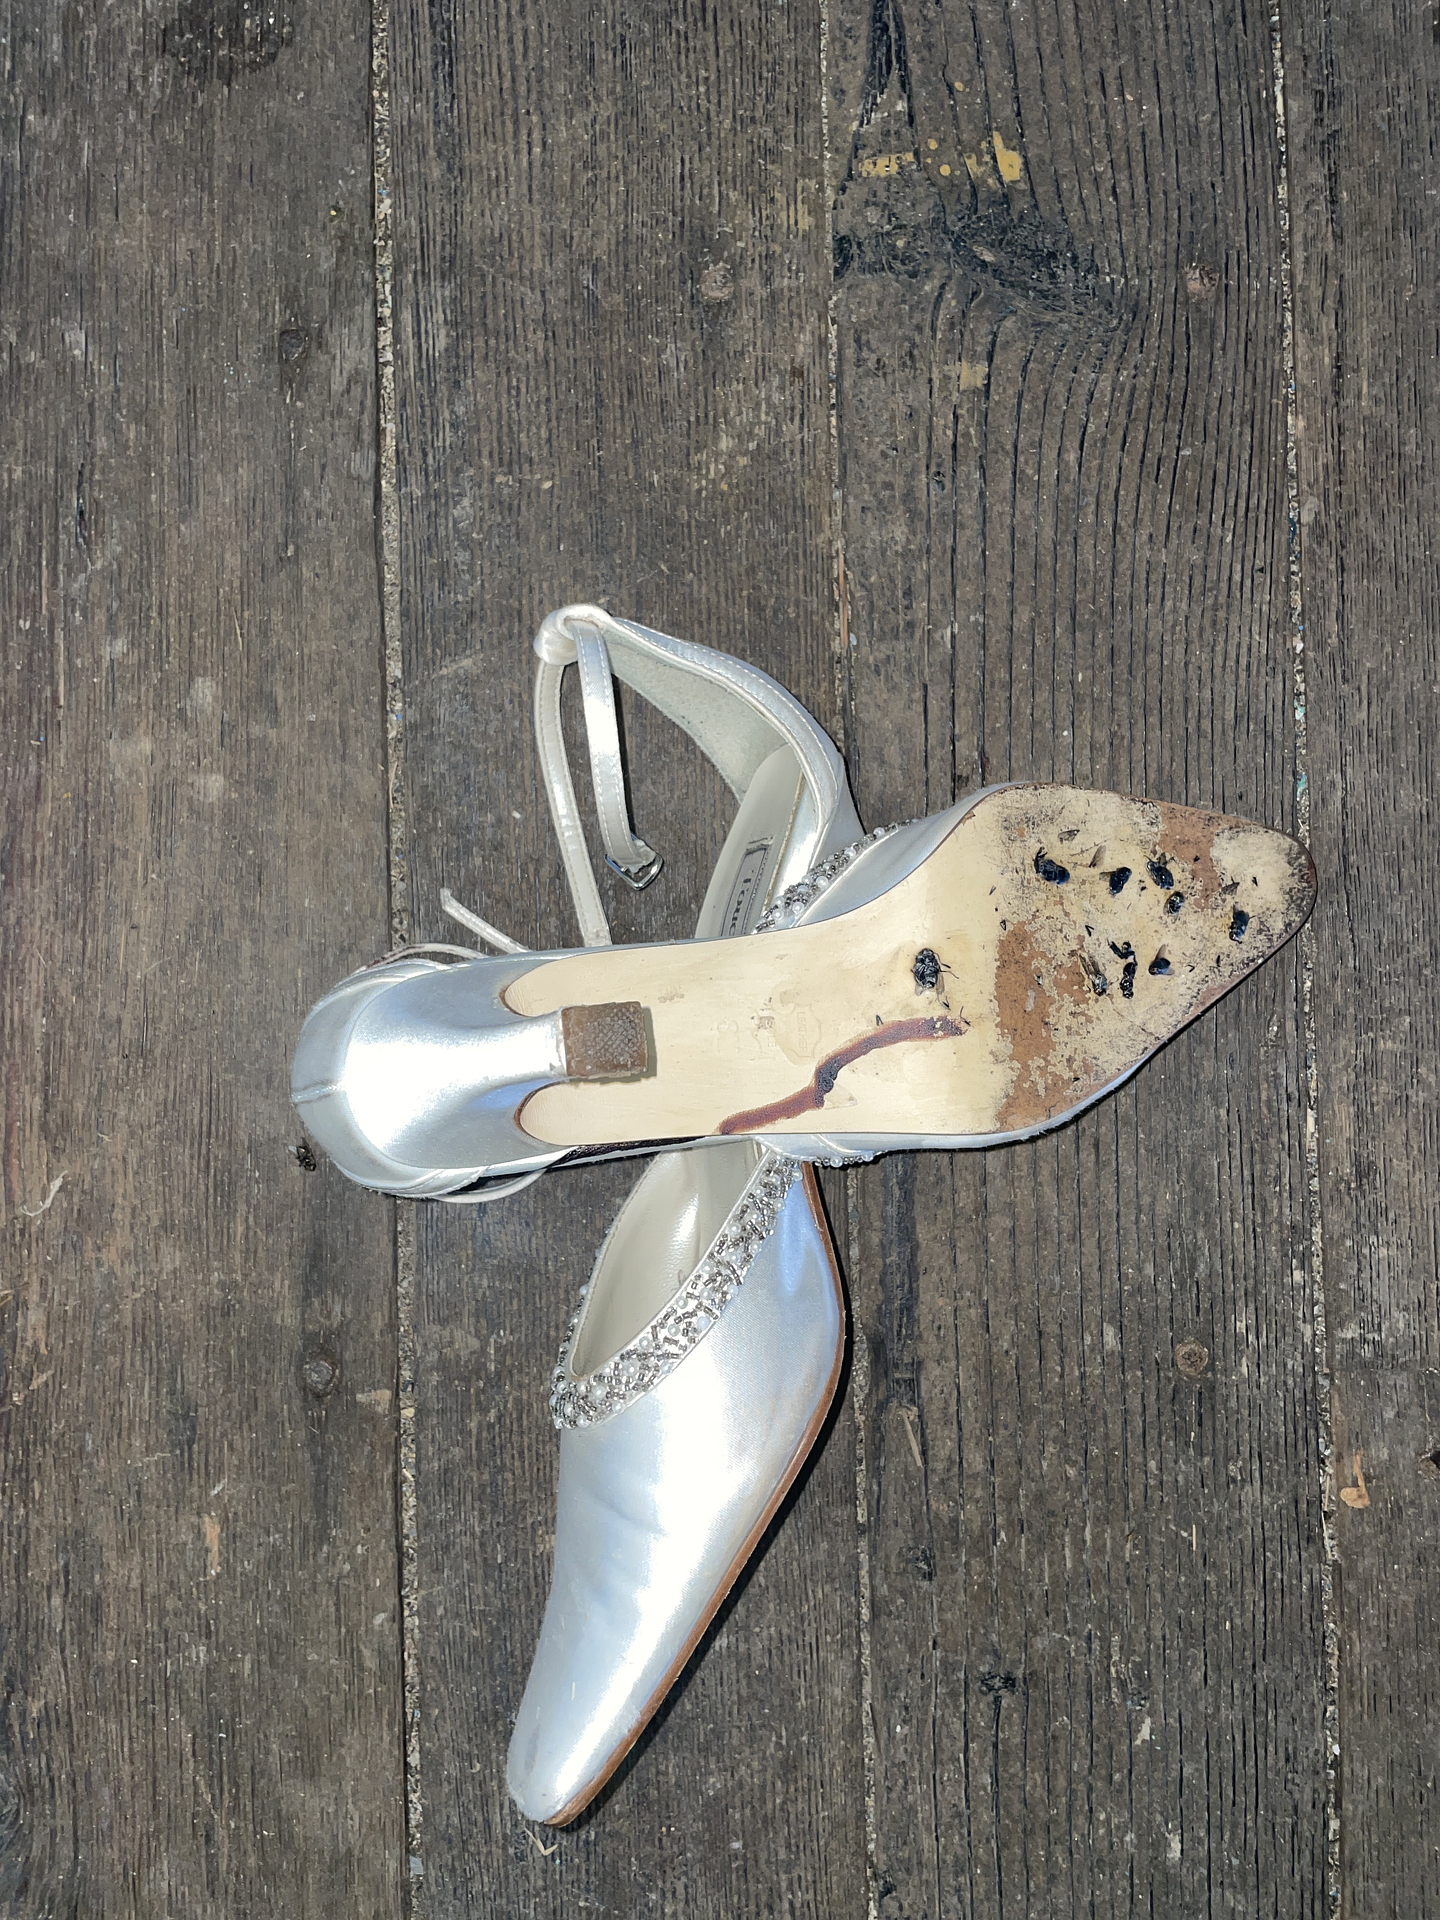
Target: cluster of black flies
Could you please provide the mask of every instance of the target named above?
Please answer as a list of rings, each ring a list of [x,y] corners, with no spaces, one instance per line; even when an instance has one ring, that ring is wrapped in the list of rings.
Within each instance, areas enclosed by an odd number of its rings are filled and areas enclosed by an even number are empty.
[[[1164,908],[1166,915],[1177,917],[1186,902],[1184,893],[1175,889],[1175,879],[1167,856],[1162,853],[1146,861],[1147,870],[1154,885],[1168,893]],[[1138,960],[1131,942],[1118,943],[1110,941],[1110,950],[1122,963],[1120,990],[1124,999],[1133,997]],[[1034,865],[1038,877],[1049,884],[1063,885],[1070,880],[1069,870],[1046,854],[1043,849],[1036,853]],[[1132,878],[1132,868],[1120,865],[1108,874],[1111,897],[1118,897]],[[1249,922],[1249,915],[1237,906],[1233,912],[1229,932],[1230,939],[1238,943],[1244,938]],[[1086,969],[1093,988],[1098,996],[1108,992],[1109,978],[1091,963]],[[1147,971],[1152,977],[1169,974],[1171,963],[1162,948],[1150,962]]]

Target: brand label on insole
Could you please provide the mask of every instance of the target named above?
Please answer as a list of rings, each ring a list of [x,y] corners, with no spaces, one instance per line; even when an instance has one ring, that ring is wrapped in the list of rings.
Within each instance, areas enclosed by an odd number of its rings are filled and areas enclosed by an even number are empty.
[[[759,915],[760,883],[767,865],[774,839],[768,838],[749,842],[740,861],[722,923],[722,937],[748,932]]]

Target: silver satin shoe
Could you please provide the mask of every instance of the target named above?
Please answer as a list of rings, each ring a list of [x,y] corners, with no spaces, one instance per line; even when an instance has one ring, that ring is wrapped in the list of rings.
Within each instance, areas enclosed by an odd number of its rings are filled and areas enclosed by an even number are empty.
[[[601,1248],[555,1369],[550,1406],[562,1439],[551,1593],[506,1763],[509,1791],[528,1817],[559,1826],[574,1818],[610,1778],[681,1671],[809,1455],[837,1389],[845,1342],[843,1294],[812,1170],[744,1141],[719,1150],[660,1153],[627,1199]],[[609,942],[576,814],[559,727],[559,677],[572,656],[579,666],[606,861],[636,884],[647,884],[658,858],[630,833],[608,692],[610,667],[644,692],[668,691],[671,713],[721,766],[740,804],[697,922],[697,939],[747,934],[785,887],[861,834],[838,754],[805,710],[778,684],[721,655],[635,630],[581,607],[550,617],[538,635],[537,731],[553,816],[588,947]]]
[[[292,1064],[291,1097],[313,1139],[359,1184],[398,1195],[474,1202],[503,1197],[568,1155],[529,1145],[505,1120],[522,1085],[533,1091],[557,1075],[612,1085],[644,1060],[644,1016],[631,1005],[557,1010],[535,1021],[517,1021],[492,998],[536,964],[527,950],[444,893],[445,910],[503,956],[493,959],[441,944],[412,947],[348,978],[308,1015]],[[560,724],[561,677],[572,663],[579,670],[593,781],[607,865],[634,887],[646,887],[660,869],[659,857],[631,832],[611,675],[624,681],[688,733],[720,771],[740,804],[700,910],[695,939],[710,941],[750,933],[781,896],[813,885],[813,875],[860,842],[861,830],[838,751],[802,705],[768,675],[741,661],[578,605],[548,615],[536,637],[535,728],[550,809],[586,949],[610,948],[610,935],[580,822]],[[656,1136],[603,1154],[655,1151]]]
[[[550,1398],[561,1441],[554,1571],[540,1639],[513,1733],[507,1768],[509,1791],[526,1816],[557,1826],[574,1819],[613,1773],[679,1674],[762,1535],[814,1443],[837,1387],[844,1347],[844,1307],[813,1169],[744,1141],[730,1146],[719,1186],[709,1185],[713,1154],[666,1155],[647,1178],[650,1216],[675,1221],[669,1246],[647,1228],[639,1191],[611,1230],[563,1346]],[[737,1163],[748,1173],[738,1202],[726,1207]]]
[[[658,1154],[626,1201],[603,1244],[555,1372],[550,1406],[562,1435],[554,1578],[509,1757],[510,1790],[528,1816],[559,1825],[575,1817],[613,1772],[688,1659],[809,1454],[835,1393],[844,1352],[844,1301],[812,1169],[747,1141]],[[577,664],[606,864],[636,887],[654,879],[660,859],[630,828],[610,676],[623,678],[687,730],[727,778],[740,806],[700,910],[697,939],[748,934],[776,901],[862,834],[838,753],[804,708],[768,676],[725,656],[575,606],[548,617],[537,636],[536,733],[547,794],[586,947],[607,947],[611,939],[581,829],[559,720],[564,668]],[[454,1084],[453,1060],[427,1027],[406,1035],[392,990],[405,981],[446,997],[463,1026],[467,951],[426,946],[355,975],[315,1011],[296,1063],[297,1102],[318,1139],[363,1183],[460,1202],[501,1198],[539,1175],[475,1185],[471,1168],[421,1168],[375,1151],[374,1121],[388,1108],[420,1120],[437,1090]],[[550,1022],[550,1061],[602,1078],[634,1040],[622,1017],[566,1021]],[[314,1094],[324,1056],[380,1002],[391,1039],[378,1075]],[[490,945],[516,957],[525,950],[446,894],[445,911]]]
[[[348,982],[313,1011],[297,1052],[292,1090],[313,1134],[354,1178],[394,1191],[470,1200],[509,1191],[563,1160],[636,1152],[677,1137],[697,1144],[656,1160],[608,1235],[556,1372],[551,1404],[563,1435],[554,1585],[508,1761],[511,1792],[530,1816],[560,1825],[578,1813],[614,1770],[687,1658],[807,1454],[835,1389],[844,1311],[807,1161],[1028,1137],[1088,1106],[1299,928],[1314,898],[1309,855],[1286,836],[1215,814],[1058,787],[991,787],[928,821],[861,837],[831,743],[766,675],[580,607],[541,628],[537,721],[555,818],[588,944],[609,941],[578,827],[558,726],[558,675],[571,658],[580,664],[602,827],[611,864],[644,885],[656,856],[629,832],[608,677],[612,669],[688,728],[731,780],[742,803],[691,944],[532,956],[453,906],[506,960],[413,951]],[[752,931],[768,937],[718,944],[717,936]]]

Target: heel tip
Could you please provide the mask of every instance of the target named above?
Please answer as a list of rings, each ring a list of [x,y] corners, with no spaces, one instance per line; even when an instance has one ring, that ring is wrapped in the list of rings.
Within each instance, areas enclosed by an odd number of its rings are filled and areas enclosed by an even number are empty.
[[[646,1072],[649,1064],[643,1009],[638,1001],[564,1007],[560,1013],[567,1079],[576,1080],[641,1076]]]

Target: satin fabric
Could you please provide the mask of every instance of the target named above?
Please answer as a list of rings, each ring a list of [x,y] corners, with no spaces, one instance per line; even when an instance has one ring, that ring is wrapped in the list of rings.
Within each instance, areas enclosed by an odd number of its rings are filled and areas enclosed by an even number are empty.
[[[478,957],[443,966],[423,950],[407,953],[345,981],[310,1010],[292,1064],[291,1097],[316,1141],[347,1175],[365,1185],[412,1198],[450,1196],[503,1166],[506,1177],[542,1170],[566,1156],[521,1132],[514,1118],[529,1091],[558,1075],[559,1064],[547,1022],[517,1020],[499,998],[510,981],[563,950],[530,954],[518,948],[503,959]],[[580,824],[560,721],[560,681],[582,638],[592,671],[585,709],[607,837],[628,860],[651,851],[629,835],[613,709],[597,692],[600,661],[687,731],[713,761],[741,802],[701,909],[697,938],[744,933],[775,895],[862,832],[836,747],[798,701],[766,674],[742,661],[613,618],[599,608],[576,606],[548,615],[537,636],[536,727],[548,800],[586,945],[609,944],[609,934]],[[621,1155],[648,1149],[621,1145]]]
[[[628,1749],[715,1611],[811,1442],[835,1387],[844,1337],[843,1304],[811,1172],[790,1190],[770,1235],[719,1320],[684,1360],[650,1392],[608,1420],[562,1433],[554,1572],[538,1648],[516,1722],[507,1771],[510,1792],[525,1815],[548,1823],[579,1809]]]

